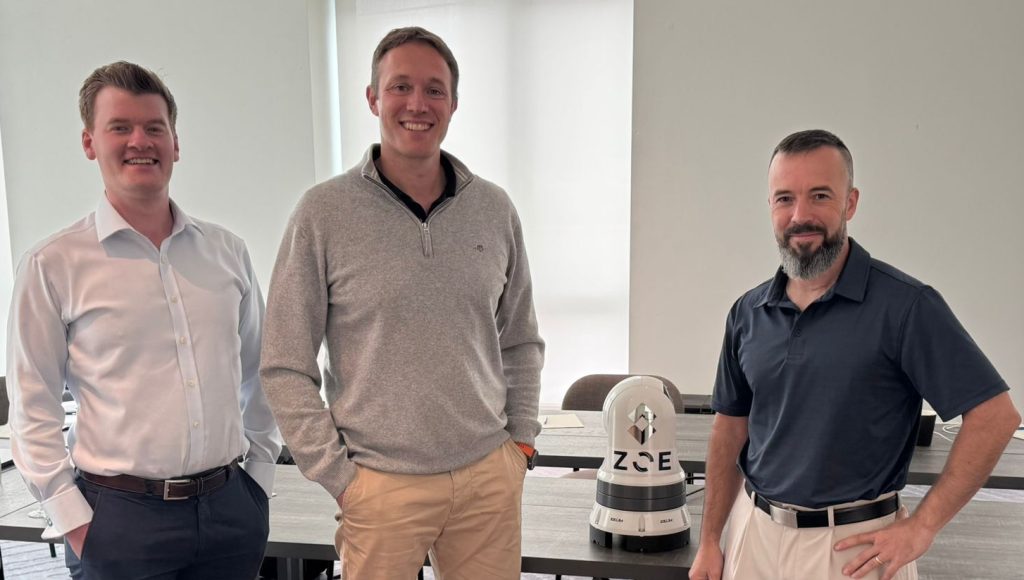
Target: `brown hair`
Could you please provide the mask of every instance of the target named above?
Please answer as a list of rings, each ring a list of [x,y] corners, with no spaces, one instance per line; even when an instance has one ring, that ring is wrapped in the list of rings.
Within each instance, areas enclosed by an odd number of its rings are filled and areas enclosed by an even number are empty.
[[[406,27],[391,30],[380,42],[373,53],[371,77],[371,86],[374,93],[379,93],[378,87],[379,77],[378,73],[379,63],[387,52],[404,44],[412,42],[417,42],[425,44],[435,49],[441,56],[448,66],[452,79],[452,91],[453,101],[457,101],[458,96],[459,69],[456,59],[447,45],[439,36],[420,27]]]
[[[848,173],[848,187],[853,188],[853,161],[851,152],[839,137],[828,131],[820,129],[812,129],[798,132],[788,135],[777,145],[772,154],[770,162],[779,154],[793,154],[806,153],[824,147],[830,147],[838,150],[844,160]]]
[[[118,61],[95,69],[85,80],[79,94],[79,106],[81,118],[87,130],[92,130],[95,113],[95,101],[98,94],[102,89],[109,86],[127,91],[135,95],[156,94],[162,97],[167,105],[172,133],[175,129],[177,110],[175,101],[170,91],[160,78],[153,72],[136,64],[124,61]]]

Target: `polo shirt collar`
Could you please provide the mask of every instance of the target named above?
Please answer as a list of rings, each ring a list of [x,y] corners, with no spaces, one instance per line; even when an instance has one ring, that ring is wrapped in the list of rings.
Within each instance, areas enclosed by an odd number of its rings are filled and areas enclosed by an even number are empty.
[[[866,293],[871,266],[871,255],[851,237],[849,238],[850,248],[846,264],[837,282],[830,291],[851,300],[858,302],[863,302]]]
[[[754,305],[758,308],[769,305],[774,307],[778,305],[780,301],[786,298],[785,291],[788,278],[779,266],[769,286],[765,289],[760,298]]]
[[[95,214],[95,222],[98,241],[102,242],[119,231],[128,230],[135,231],[133,227],[129,224],[111,204],[105,194],[101,198]],[[170,200],[170,207],[172,214],[173,222],[171,237],[189,228],[194,229],[201,234],[203,233],[201,226],[181,210],[179,206],[172,200]]]
[[[442,149],[440,154],[447,159],[451,165],[456,177],[455,192],[456,195],[461,191],[471,182],[475,179],[475,176],[462,161],[450,153]],[[380,156],[380,143],[374,143],[368,148],[359,164],[360,168],[360,172],[362,176],[379,182],[381,175],[373,161]]]
[[[867,287],[871,264],[870,254],[851,237],[849,237],[850,249],[847,257],[847,261],[835,285],[827,291],[821,300],[827,300],[836,294],[857,302],[863,302]],[[777,270],[773,279],[754,307],[773,306],[778,306],[781,301],[788,299],[785,293],[788,277],[782,270],[781,265]]]

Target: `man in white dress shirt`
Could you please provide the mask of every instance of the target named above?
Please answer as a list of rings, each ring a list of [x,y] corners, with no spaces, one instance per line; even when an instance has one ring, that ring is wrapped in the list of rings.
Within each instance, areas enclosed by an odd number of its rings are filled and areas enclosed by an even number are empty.
[[[17,466],[58,532],[65,537],[68,564],[76,578],[247,579],[256,577],[268,536],[268,502],[281,441],[258,377],[263,301],[244,242],[220,226],[190,218],[169,198],[169,180],[179,155],[174,98],[153,72],[123,61],[94,70],[81,88],[82,145],[87,157],[98,162],[105,189],[95,212],[37,244],[22,259],[17,272],[8,331],[8,376],[11,398],[12,448]],[[65,385],[78,403],[78,416],[65,446],[61,400]]]

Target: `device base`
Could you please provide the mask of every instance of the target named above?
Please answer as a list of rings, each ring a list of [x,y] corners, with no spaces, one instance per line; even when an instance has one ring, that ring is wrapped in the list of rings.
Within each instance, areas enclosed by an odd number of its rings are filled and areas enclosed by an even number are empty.
[[[617,537],[620,547],[630,552],[659,552],[672,550],[680,548],[690,543],[690,530],[686,529],[675,533],[657,536],[632,536],[615,534],[601,530],[591,525],[590,530],[590,538],[591,542],[607,548],[612,548]]]

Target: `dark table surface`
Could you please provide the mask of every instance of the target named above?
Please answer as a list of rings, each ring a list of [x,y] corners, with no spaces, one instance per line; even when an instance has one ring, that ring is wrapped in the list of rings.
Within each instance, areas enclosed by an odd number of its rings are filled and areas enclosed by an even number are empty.
[[[528,477],[525,485],[523,515],[523,572],[605,577],[654,579],[683,578],[694,556],[700,524],[702,494],[698,492],[690,498],[693,544],[678,550],[655,554],[639,554],[599,547],[589,542],[588,519],[596,489],[594,480]],[[974,501],[964,508],[940,534],[930,550],[918,563],[922,579],[947,580],[1020,578],[1024,568],[1024,504]],[[335,504],[325,490],[302,477],[294,466],[279,466],[276,486],[277,494],[271,502],[271,530],[267,551],[268,556],[328,560],[336,558],[333,544]],[[27,516],[36,507],[16,472],[3,473],[3,493],[0,499],[0,510],[21,507],[0,518],[0,539],[39,542],[44,521]],[[912,510],[918,500],[907,499]]]
[[[589,516],[595,497],[596,486],[593,480],[561,478],[527,477],[525,485],[523,503],[523,572],[621,578],[683,578],[693,559],[700,527],[703,497],[699,492],[689,498],[688,508],[692,518],[692,545],[677,550],[654,554],[639,554],[600,547],[589,542]],[[921,578],[946,580],[1020,578],[1024,568],[1024,504],[975,501],[966,506],[942,532],[929,552],[919,562]],[[296,558],[333,559],[337,558],[333,545],[335,504],[322,488],[306,480],[293,468],[279,467],[277,484],[278,494],[272,502],[271,527],[268,555]],[[906,501],[913,511],[919,501],[912,498]],[[690,486],[691,493],[701,488]]]

